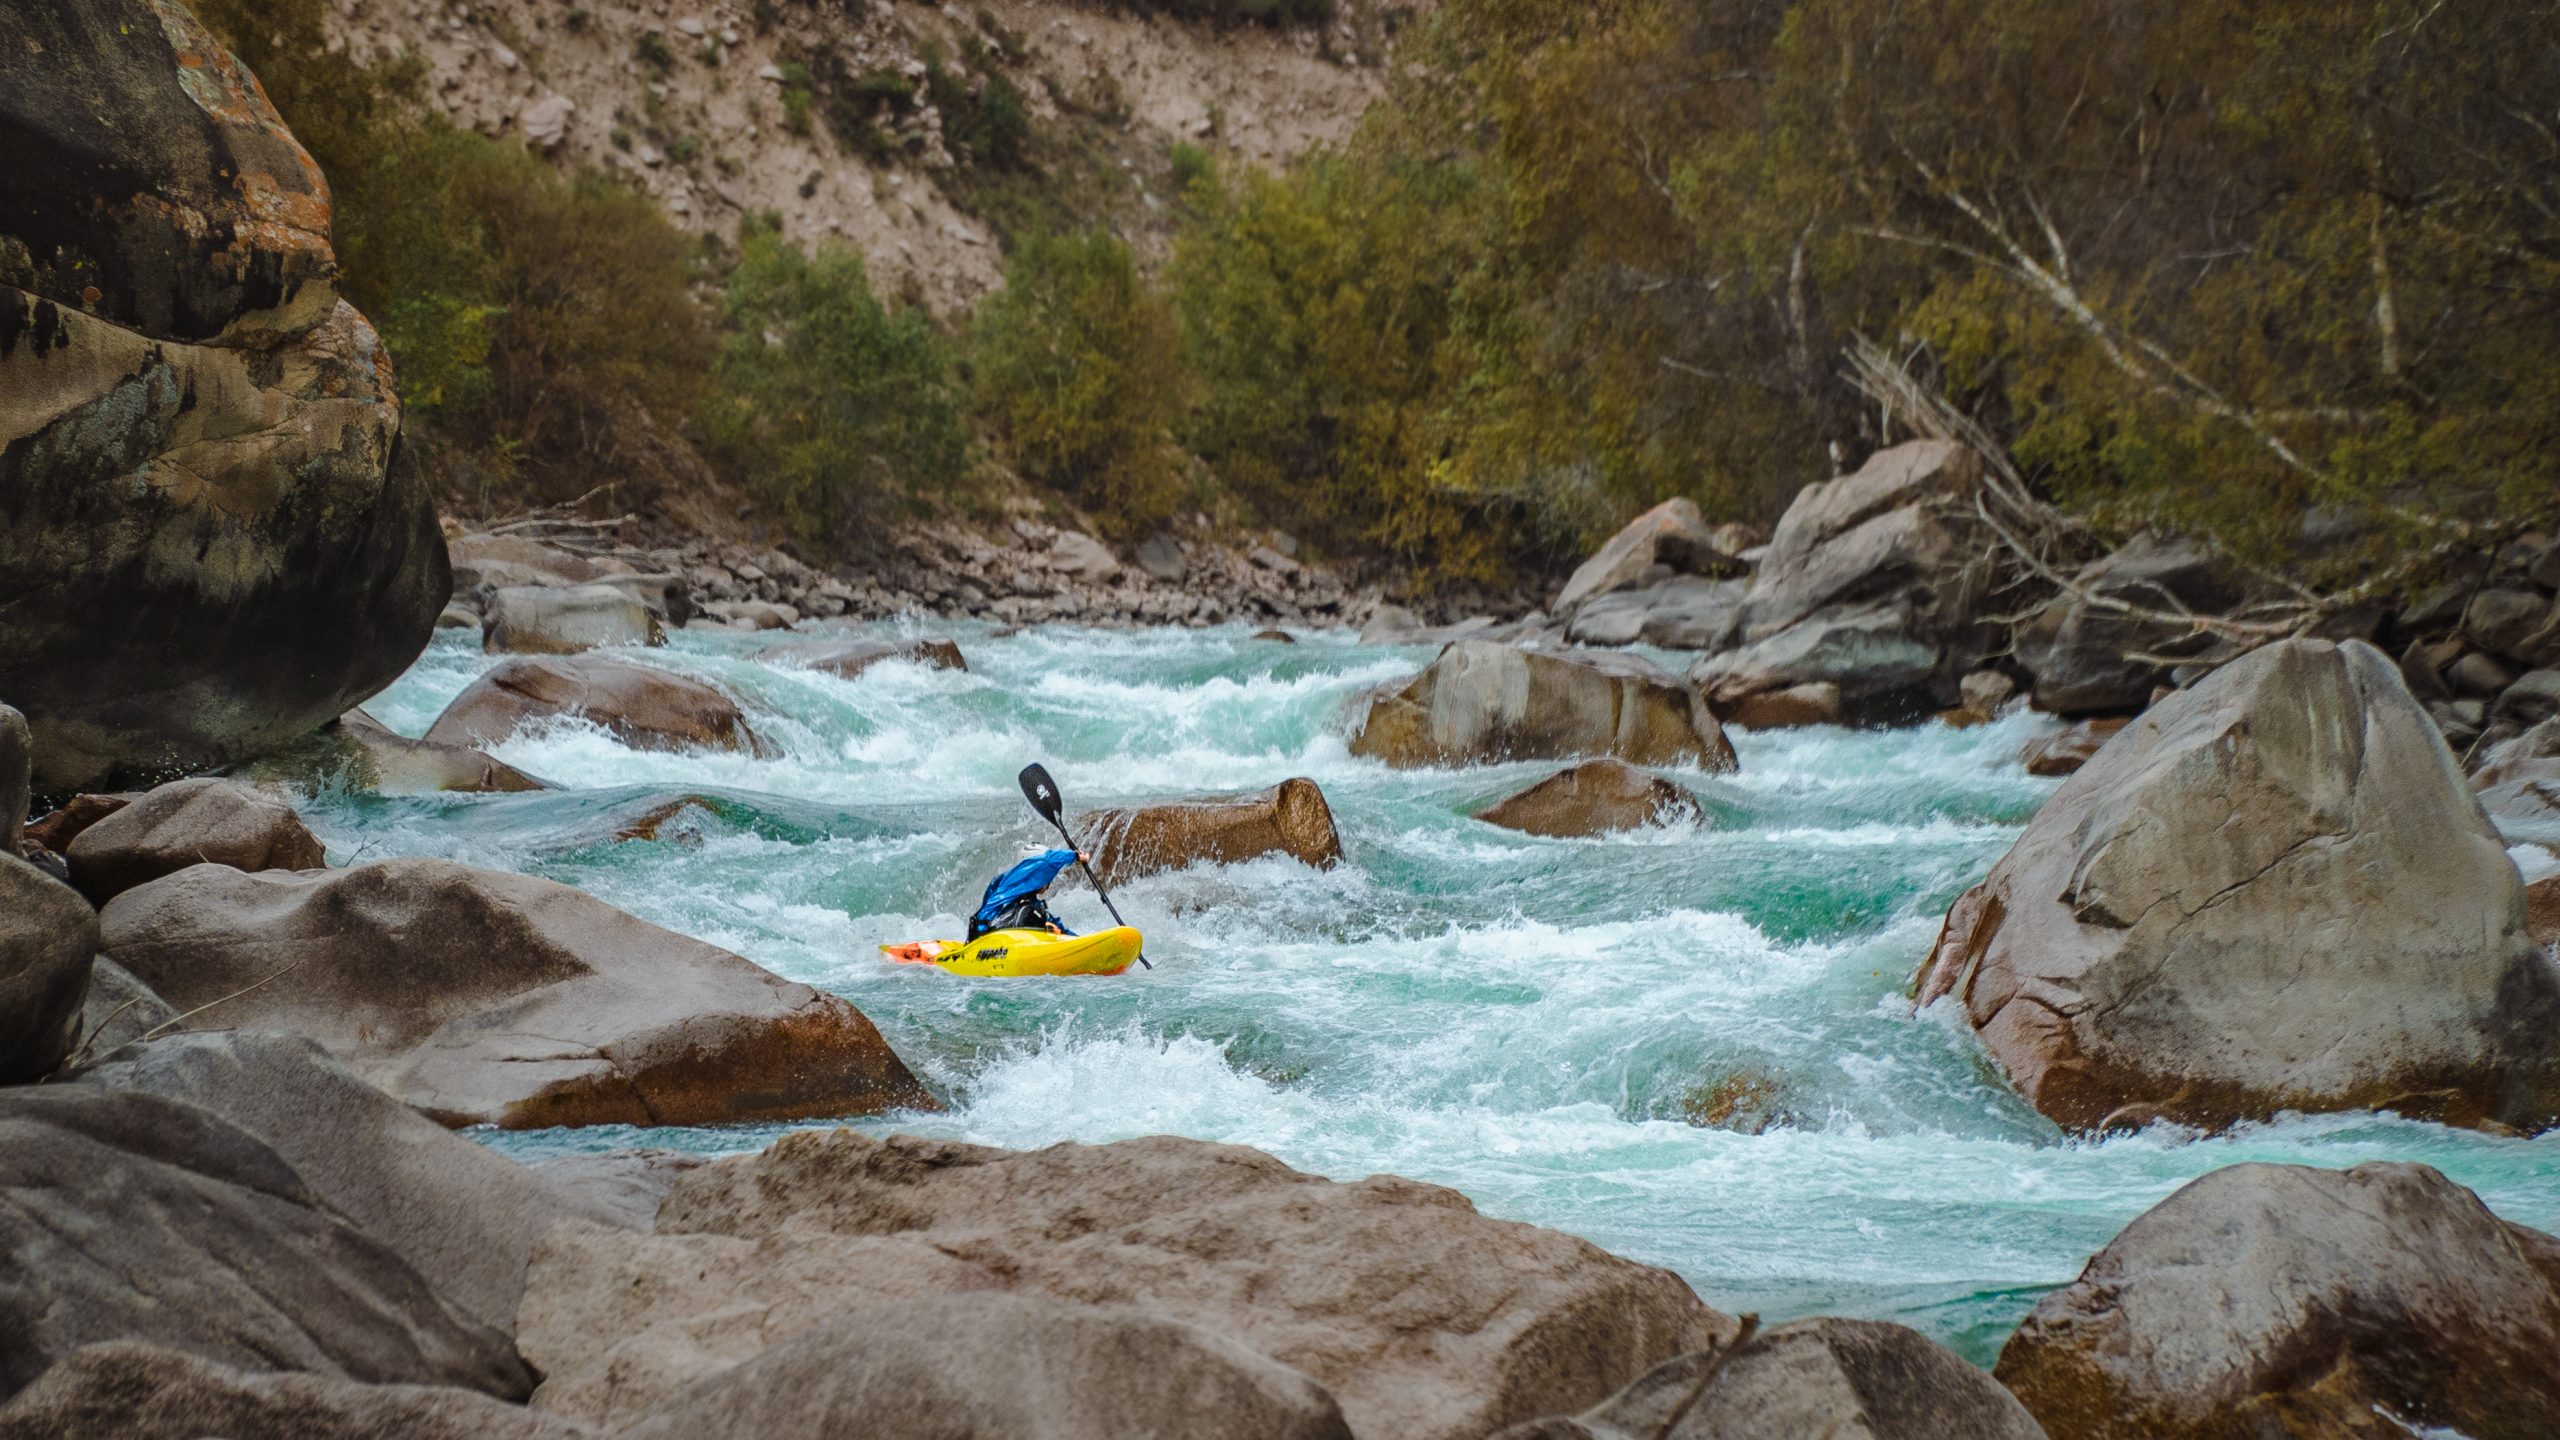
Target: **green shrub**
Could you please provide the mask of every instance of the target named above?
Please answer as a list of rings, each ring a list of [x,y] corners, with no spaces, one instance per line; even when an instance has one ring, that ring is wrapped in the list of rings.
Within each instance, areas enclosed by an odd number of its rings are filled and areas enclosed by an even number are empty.
[[[662,76],[674,66],[675,59],[672,49],[662,35],[656,32],[643,32],[634,43],[635,57],[646,66]]]
[[[720,388],[709,413],[713,439],[762,497],[769,511],[804,542],[833,548],[860,542],[867,527],[901,498],[945,495],[962,476],[968,455],[962,405],[946,348],[925,316],[913,309],[892,312],[874,294],[858,253],[832,248],[811,259],[771,229],[757,225],[743,232],[740,260],[728,283],[726,312],[730,333],[716,368]]]
[[[980,305],[971,336],[972,379],[979,405],[1026,476],[1062,491],[1120,536],[1143,536],[1171,516],[1183,493],[1172,424],[1184,405],[1187,382],[1171,307],[1140,280],[1127,245],[1100,229],[1076,236],[1033,232],[1020,239],[1007,263],[1004,286]]]

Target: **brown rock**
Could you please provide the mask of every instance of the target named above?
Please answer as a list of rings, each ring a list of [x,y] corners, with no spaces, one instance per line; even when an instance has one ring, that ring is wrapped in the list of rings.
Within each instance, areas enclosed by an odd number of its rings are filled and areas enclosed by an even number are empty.
[[[2413,1432],[2515,1437],[2549,1434],[2560,1409],[2560,1378],[2549,1359],[2560,1347],[2560,1239],[2499,1220],[2469,1191],[2422,1165],[2371,1162],[2343,1171],[2251,1163],[2223,1168],[2192,1182],[2127,1226],[2070,1285],[2047,1294],[2003,1348],[1995,1373],[2057,1440],[2146,1440],[2150,1437],[2245,1436],[2284,1440],[2406,1440]]]
[[[224,1000],[202,1023],[309,1035],[373,1083],[449,1125],[486,1123],[512,1128],[591,1124],[688,1125],[855,1114],[935,1105],[865,1017],[847,1001],[782,979],[733,954],[645,923],[560,884],[436,861],[393,860],[342,871],[245,873],[204,865],[121,895],[100,918],[107,953],[182,1011]]]
[[[1254,640],[1286,644],[1296,644],[1296,637],[1285,630],[1273,628],[1257,631],[1250,638]]]
[[[1552,655],[1481,640],[1455,640],[1413,681],[1372,694],[1350,752],[1398,766],[1457,765],[1524,759],[1570,759],[1610,754],[1636,765],[1693,765],[1729,772],[1738,766],[1715,714],[1696,690],[1637,657],[1605,652]]]
[[[566,657],[516,657],[493,667],[454,699],[423,738],[432,743],[472,747],[502,742],[528,721],[573,715],[598,723],[635,750],[722,749],[764,755],[772,753],[731,698],[701,682],[619,658],[586,654]]]
[[[483,652],[564,655],[610,646],[651,647],[666,643],[660,617],[640,600],[611,585],[591,584],[565,588],[514,586],[497,589],[488,596],[483,635]]]
[[[1624,527],[1574,572],[1558,595],[1553,610],[1568,618],[1583,602],[1605,593],[1646,583],[1659,566],[1665,579],[1674,574],[1712,574],[1734,568],[1737,562],[1719,548],[1719,534],[1706,525],[1696,504],[1683,496],[1658,503]]]
[[[12,855],[0,857],[0,1086],[28,1084],[52,1072],[78,1043],[93,960],[99,946],[98,918],[88,903],[75,891]]]
[[[1352,1440],[1335,1399],[1310,1378],[1209,1330],[1129,1309],[1106,1309],[1020,1294],[966,1294],[857,1302],[734,1368],[707,1378],[625,1432],[619,1440],[774,1440],[778,1437],[877,1436],[909,1440],[990,1440],[994,1437],[1085,1440]]]
[[[967,671],[965,658],[954,641],[940,636],[897,642],[875,639],[834,640],[775,646],[761,653],[759,659],[818,670],[849,680],[858,677],[872,666],[887,661],[903,661],[934,668]]]
[[[176,1350],[130,1341],[111,1341],[75,1350],[0,1408],[0,1440],[200,1440],[208,1435],[260,1440],[589,1440],[593,1431],[474,1391],[439,1385],[370,1384],[322,1375],[233,1369]]]
[[[1656,824],[1695,824],[1704,820],[1704,811],[1689,790],[1612,758],[1601,758],[1570,767],[1475,814],[1478,820],[1526,833],[1560,837],[1590,836]]]
[[[1959,1440],[2047,1440],[2035,1417],[1993,1379],[1920,1333],[1889,1323],[1817,1316],[1779,1326],[1743,1342],[1728,1360],[1720,1350],[1699,1351],[1664,1363],[1604,1403],[1577,1417],[1551,1419],[1503,1431],[1496,1440]]]
[[[360,781],[364,788],[386,795],[437,793],[518,793],[551,788],[548,784],[477,749],[401,736],[358,708],[341,717],[340,730],[365,756]]]
[[[24,833],[25,841],[58,854],[64,853],[81,832],[128,805],[140,792],[107,794],[78,794],[55,810],[28,825]]]
[[[1840,723],[1842,716],[1842,691],[1838,683],[1812,682],[1779,689],[1746,694],[1724,704],[1721,711],[1727,721],[1750,730],[1787,728]]]
[[[0,540],[0,641],[10,701],[32,721],[36,791],[51,794],[162,779],[256,755],[308,732],[397,677],[426,645],[450,581],[422,472],[389,465],[401,418],[388,357],[372,327],[335,293],[327,183],[248,73],[179,4],[87,0],[0,8],[0,140],[10,200],[0,215],[0,388],[0,493],[10,498]]]
[[[2525,889],[2527,931],[2536,943],[2546,946],[2560,945],[2560,875],[2552,875],[2527,885]]]
[[[1201,863],[1234,864],[1268,854],[1285,854],[1322,870],[1339,863],[1344,855],[1328,804],[1314,780],[1295,777],[1263,791],[1240,796],[1200,798],[1094,812],[1079,819],[1075,827],[1106,888],[1136,878]]]
[[[2162,700],[2060,787],[1986,879],[1953,907],[1915,990],[1922,1004],[1952,994],[1993,1058],[2036,1108],[2074,1131],[2163,1118],[2212,1127],[2280,1112],[2389,1108],[2462,1125],[2489,1120],[2539,1129],[2560,1112],[2560,968],[2526,935],[2520,878],[2436,732],[2386,659],[2364,643],[2296,640],[2265,647]]]
[[[103,905],[122,892],[193,865],[211,863],[245,871],[318,869],[326,864],[324,849],[289,804],[268,794],[230,780],[202,777],[160,786],[81,831],[65,853],[74,883],[94,904]]]
[[[856,1294],[871,1302],[995,1289],[1079,1304],[1128,1306],[1225,1336],[1332,1389],[1355,1434],[1445,1440],[1591,1404],[1660,1361],[1731,1332],[1732,1322],[1699,1302],[1677,1278],[1557,1233],[1481,1217],[1455,1192],[1385,1175],[1346,1185],[1297,1172],[1254,1150],[1169,1137],[1011,1152],[915,1137],[805,1131],[785,1136],[762,1154],[719,1161],[679,1180],[651,1237],[559,1226],[536,1255],[520,1327],[526,1355],[549,1376],[537,1407],[606,1423],[646,1414],[689,1380],[718,1372],[817,1324]]]
[[[31,805],[32,740],[26,721],[16,709],[0,703],[0,857],[20,856],[25,838],[25,824]]]
[[[2037,737],[2024,746],[2021,758],[2029,774],[2044,777],[2058,777],[2074,774],[2096,755],[2108,740],[2131,723],[2131,717],[2100,717],[2078,721],[2057,732]]]

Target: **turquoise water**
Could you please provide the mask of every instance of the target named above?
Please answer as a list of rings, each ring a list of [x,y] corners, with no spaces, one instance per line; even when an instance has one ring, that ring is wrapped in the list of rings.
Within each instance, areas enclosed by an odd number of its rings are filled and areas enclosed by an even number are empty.
[[[1348,756],[1342,738],[1351,697],[1427,662],[1429,650],[1359,647],[1345,634],[1285,647],[1230,630],[989,634],[959,626],[968,674],[889,664],[852,681],[756,663],[757,636],[687,633],[646,658],[736,692],[780,758],[632,753],[583,722],[517,735],[497,753],[566,789],[527,795],[393,799],[322,793],[307,806],[335,861],[426,854],[551,877],[857,1002],[952,1110],[859,1122],[1012,1147],[1167,1132],[1252,1145],[1336,1178],[1388,1171],[1456,1187],[1487,1213],[1555,1227],[1682,1273],[1711,1304],[1775,1318],[1819,1312],[1899,1319],[1986,1363],[2019,1316],[2131,1218],[2198,1173],[2250,1159],[2339,1166],[2388,1157],[2436,1164],[2512,1220],[2560,1229],[2560,1138],[2522,1142],[2366,1116],[2288,1120],[2209,1140],[2166,1129],[2095,1144],[2069,1141],[2012,1095],[1946,1016],[1909,1014],[1899,997],[1945,906],[1997,859],[2054,784],[2024,775],[2016,754],[2049,721],[2022,715],[1977,728],[1736,734],[1739,775],[1679,774],[1711,812],[1708,826],[1588,840],[1526,838],[1472,821],[1467,812],[1551,772],[1552,764],[1399,772]],[[879,942],[956,934],[988,876],[1048,835],[1018,795],[1016,771],[1045,761],[1075,807],[1316,778],[1330,798],[1350,859],[1331,873],[1276,860],[1155,877],[1114,893],[1157,967],[1114,980],[967,980],[879,960]],[[761,1147],[781,1128],[606,1129],[481,1136],[519,1157],[647,1144],[716,1153]],[[411,735],[490,662],[448,632],[371,711]],[[1776,1121],[1754,1135],[1689,1123],[1709,1089],[1738,1076]],[[683,793],[709,800],[648,844],[612,841],[623,821]],[[1104,921],[1090,891],[1065,889],[1056,906],[1072,925]]]

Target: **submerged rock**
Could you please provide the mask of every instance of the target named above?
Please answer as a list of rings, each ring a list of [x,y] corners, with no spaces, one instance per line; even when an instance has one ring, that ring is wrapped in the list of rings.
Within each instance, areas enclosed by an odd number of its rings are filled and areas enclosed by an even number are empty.
[[[12,1281],[0,1289],[0,1396],[14,1392],[85,1344],[125,1339],[172,1347],[229,1365],[310,1372],[360,1381],[454,1385],[508,1398],[528,1395],[534,1380],[503,1335],[453,1306],[394,1251],[337,1215],[270,1147],[201,1108],[161,1098],[74,1084],[0,1090],[0,1264]]]
[[[1697,1352],[1664,1363],[1602,1404],[1576,1417],[1550,1419],[1504,1430],[1496,1440],[1955,1440],[2047,1440],[2035,1416],[1990,1377],[1917,1331],[1885,1322],[1818,1317],[1785,1324],[1750,1338],[1728,1358],[1721,1349]]]
[[[850,1002],[779,978],[737,955],[650,925],[561,884],[431,860],[391,860],[342,871],[246,873],[203,865],[121,895],[101,917],[106,952],[181,1010],[223,1001],[202,1023],[310,1035],[370,1081],[448,1125],[693,1125],[872,1113],[935,1103]]]
[[[702,682],[615,657],[587,654],[565,657],[516,657],[493,667],[454,698],[423,738],[432,743],[470,748],[502,742],[527,722],[570,715],[601,725],[630,747],[645,750],[722,749],[767,756],[771,749],[750,727],[743,712],[728,696]]]
[[[879,662],[900,661],[936,668],[967,671],[966,659],[954,641],[939,636],[903,641],[872,639],[829,640],[776,646],[761,653],[761,660],[823,671],[844,679],[855,679]]]
[[[1454,641],[1413,681],[1372,694],[1350,752],[1398,766],[1459,765],[1526,759],[1570,759],[1607,754],[1638,765],[1696,765],[1715,772],[1738,768],[1716,715],[1694,689],[1640,658],[1601,651],[1554,656],[1479,639]]]
[[[518,793],[551,788],[547,783],[474,748],[400,736],[359,708],[341,717],[337,730],[362,754],[355,778],[361,788],[388,795],[435,793]]]
[[[2127,1226],[2070,1284],[2045,1296],[2002,1349],[1995,1373],[2059,1440],[2225,1435],[2313,1440],[2406,1440],[2411,1434],[2547,1435],[2560,1411],[2560,1239],[2498,1219],[2471,1192],[2424,1165],[2375,1162],[2340,1171],[2288,1165],[2236,1164],[2194,1180]]]
[[[1234,864],[1268,854],[1286,855],[1320,869],[1331,868],[1344,857],[1327,799],[1313,780],[1295,777],[1263,791],[1239,796],[1209,797],[1098,811],[1080,818],[1074,827],[1106,888],[1147,875],[1203,863]]]
[[[126,891],[193,865],[211,863],[245,871],[318,869],[326,864],[324,848],[287,802],[254,788],[225,779],[201,777],[159,786],[79,832],[65,853],[74,884],[98,906]]]
[[[227,764],[292,740],[394,680],[424,648],[450,582],[429,494],[415,469],[389,465],[401,418],[388,360],[371,326],[335,294],[327,185],[250,76],[180,5],[129,0],[0,7],[0,140],[12,202],[0,211],[0,328],[0,491],[0,656],[7,656],[7,699],[30,717],[36,790],[50,795]]]
[[[1683,787],[1609,757],[1577,764],[1476,813],[1477,819],[1512,830],[1554,837],[1590,836],[1655,824],[1698,823],[1705,815],[1695,797]]]
[[[161,1346],[113,1340],[74,1351],[0,1408],[0,1440],[199,1440],[205,1436],[254,1437],[258,1440],[591,1440],[592,1431],[471,1390],[439,1385],[371,1384],[323,1375],[232,1368]]]
[[[0,856],[0,1086],[30,1083],[53,1071],[78,1043],[93,958],[99,949],[99,921],[93,909],[77,892],[14,856]]]
[[[855,1303],[737,1366],[698,1383],[621,1435],[619,1440],[773,1440],[777,1437],[874,1435],[909,1440],[984,1440],[994,1436],[1048,1440],[1352,1440],[1333,1396],[1310,1378],[1207,1329],[1124,1308],[1102,1308],[1019,1294],[962,1294]]]
[[[2525,934],[2521,881],[2438,735],[2386,659],[2364,643],[2295,640],[2260,649],[2158,704],[2058,789],[1986,880],[1956,903],[1916,987],[1921,1004],[1953,995],[1993,1058],[2037,1109],[2075,1131],[2167,1120],[2214,1127],[2284,1111],[2389,1108],[2463,1125],[2491,1120],[2539,1129],[2560,1113],[2560,968]]]
[[[1572,1236],[1482,1217],[1456,1192],[1384,1175],[1347,1185],[1300,1173],[1252,1149],[1167,1137],[1013,1152],[908,1136],[877,1139],[843,1130],[796,1132],[759,1154],[719,1161],[679,1180],[650,1236],[560,1226],[537,1252],[522,1318],[524,1352],[548,1377],[536,1407],[608,1424],[646,1414],[686,1387],[818,1325],[855,1294],[877,1303],[971,1291],[1005,1291],[1057,1301],[1122,1306],[1213,1332],[1330,1388],[1355,1434],[1448,1440],[1591,1404],[1659,1362],[1732,1332],[1671,1273],[1617,1259]]]
[[[646,647],[664,645],[665,637],[659,615],[638,599],[611,585],[593,584],[561,589],[521,586],[496,589],[487,599],[482,646],[486,653],[573,654],[605,646]]]

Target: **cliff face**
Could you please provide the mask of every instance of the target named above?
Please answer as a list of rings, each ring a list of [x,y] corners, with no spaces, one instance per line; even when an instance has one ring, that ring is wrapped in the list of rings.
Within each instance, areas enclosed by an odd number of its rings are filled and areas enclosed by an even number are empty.
[[[341,38],[366,60],[411,55],[426,64],[426,95],[455,122],[491,135],[515,134],[565,167],[595,166],[623,176],[656,198],[680,227],[729,235],[746,213],[778,212],[787,233],[808,241],[832,236],[861,248],[883,290],[917,296],[941,312],[965,306],[996,284],[1000,261],[995,232],[1011,198],[1042,187],[1070,213],[1105,219],[1150,244],[1182,182],[1169,156],[1177,141],[1241,162],[1272,165],[1347,135],[1384,86],[1391,42],[1428,0],[1353,0],[1324,25],[1221,27],[1046,0],[992,0],[972,6],[804,0],[335,0]],[[978,128],[992,89],[1018,100],[1036,173],[989,158]]]

